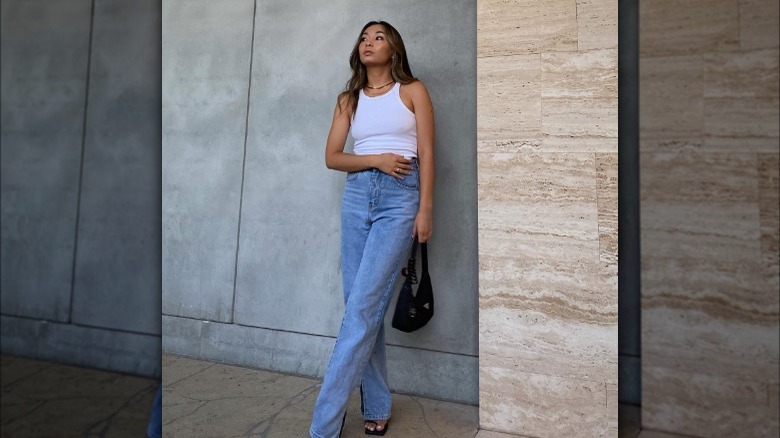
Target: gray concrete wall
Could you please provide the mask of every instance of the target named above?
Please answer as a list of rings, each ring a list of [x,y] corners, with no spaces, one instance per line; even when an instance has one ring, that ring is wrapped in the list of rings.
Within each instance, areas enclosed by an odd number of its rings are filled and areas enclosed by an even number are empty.
[[[343,312],[339,258],[339,207],[345,174],[324,167],[324,147],[336,98],[349,76],[348,57],[361,26],[371,19],[383,19],[393,24],[405,39],[412,72],[428,86],[436,112],[436,185],[433,239],[429,246],[433,284],[437,297],[437,314],[428,326],[414,334],[403,334],[387,326],[391,385],[394,390],[477,404],[477,371],[476,94],[476,4],[472,1],[394,1],[372,6],[370,14],[358,1],[340,1],[311,7],[308,1],[170,1],[163,2],[163,350],[172,353],[313,376],[323,374]]]
[[[160,3],[155,1],[125,2],[120,0],[28,1],[3,0],[2,5],[2,147],[1,211],[2,227],[2,352],[6,353],[152,376],[160,376],[160,176],[159,172],[160,112]]]

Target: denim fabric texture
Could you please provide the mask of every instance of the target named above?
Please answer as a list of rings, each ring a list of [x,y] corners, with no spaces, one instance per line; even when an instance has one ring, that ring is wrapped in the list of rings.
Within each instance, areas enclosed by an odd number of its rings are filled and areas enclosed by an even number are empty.
[[[340,328],[315,406],[309,435],[314,438],[339,438],[350,392],[360,384],[362,415],[365,420],[385,420],[391,416],[391,396],[387,379],[384,331],[384,318],[395,287],[398,274],[408,259],[413,241],[412,234],[419,203],[419,178],[417,160],[413,157],[411,174],[399,179],[374,169],[348,173],[341,206],[341,267],[343,280],[345,311]]]

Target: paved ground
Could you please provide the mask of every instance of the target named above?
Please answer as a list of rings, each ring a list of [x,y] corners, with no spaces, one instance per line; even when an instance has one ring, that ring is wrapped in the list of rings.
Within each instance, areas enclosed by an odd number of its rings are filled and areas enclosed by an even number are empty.
[[[163,358],[163,427],[166,437],[251,437],[274,438],[307,437],[314,403],[320,384],[319,380],[197,360],[165,354]],[[516,438],[518,436],[478,430],[478,407],[397,394],[393,394],[393,417],[386,437],[421,438]],[[639,430],[639,407],[620,405],[621,420],[619,435],[626,438],[672,438],[676,436]],[[343,438],[365,437],[359,411],[359,395],[356,391],[351,398]]]
[[[163,427],[167,437],[252,437],[275,438],[307,437],[313,405],[320,386],[320,380],[207,362],[169,355],[163,355]],[[393,416],[386,437],[431,437],[474,438],[477,433],[477,407],[393,394]],[[350,401],[343,438],[365,437],[359,412],[360,407],[359,394],[355,393]]]
[[[2,412],[1,437],[17,438],[36,437],[44,438],[97,437],[145,437],[147,424],[159,380],[79,367],[57,364],[4,355],[0,359],[0,375],[2,386],[1,408]]]
[[[229,438],[247,437],[280,438],[306,437],[320,380],[204,361],[163,354],[163,436],[168,437],[196,438],[200,437]],[[158,381],[146,378],[2,355],[2,437],[57,437],[146,437],[145,432]],[[517,438],[513,436],[477,429],[478,407],[397,394],[393,394],[393,418],[386,437],[421,438]],[[639,429],[639,411],[637,407],[620,405],[620,438],[674,438],[679,436]],[[359,413],[359,395],[355,394],[350,402],[344,438],[365,437]]]

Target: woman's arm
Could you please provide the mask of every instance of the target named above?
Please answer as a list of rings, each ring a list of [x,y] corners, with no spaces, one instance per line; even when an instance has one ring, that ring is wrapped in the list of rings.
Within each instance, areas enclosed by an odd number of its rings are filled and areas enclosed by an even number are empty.
[[[326,143],[325,160],[326,166],[331,169],[349,172],[359,171],[370,168],[377,168],[389,174],[400,178],[404,175],[392,172],[398,168],[408,174],[410,160],[405,159],[402,155],[393,154],[357,155],[343,152],[351,122],[350,116],[351,110],[347,102],[346,96],[342,96],[340,102],[335,106],[332,124]]]
[[[344,94],[337,103],[334,111],[332,123],[326,142],[325,161],[326,166],[330,169],[339,170],[349,172],[362,170],[373,167],[372,156],[360,156],[343,152],[344,146],[348,135],[351,122],[350,117],[351,111],[347,102],[346,96]]]
[[[417,235],[420,242],[427,242],[432,234],[432,217],[434,182],[434,156],[433,152],[434,136],[434,118],[432,102],[426,88],[421,81],[415,81],[410,88],[414,107],[417,127],[417,148],[420,182],[420,196],[418,212],[415,221],[413,235]]]

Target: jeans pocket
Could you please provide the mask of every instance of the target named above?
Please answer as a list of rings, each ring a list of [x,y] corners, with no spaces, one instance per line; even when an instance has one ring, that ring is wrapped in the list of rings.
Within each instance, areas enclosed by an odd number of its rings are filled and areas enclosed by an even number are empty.
[[[419,175],[417,171],[413,170],[411,174],[402,176],[404,178],[399,178],[393,177],[393,180],[396,185],[402,188],[410,190],[419,190]]]
[[[357,177],[358,173],[359,172],[347,172],[346,181],[351,181],[355,179]]]

